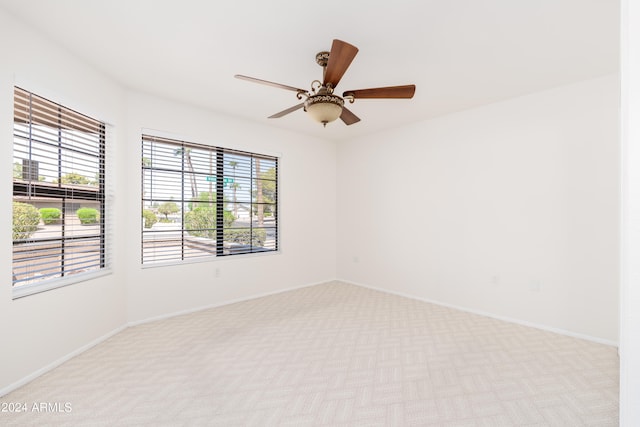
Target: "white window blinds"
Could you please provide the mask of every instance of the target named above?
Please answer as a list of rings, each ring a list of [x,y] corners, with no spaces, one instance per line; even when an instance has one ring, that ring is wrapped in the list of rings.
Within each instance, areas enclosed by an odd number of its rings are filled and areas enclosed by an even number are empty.
[[[13,186],[13,289],[20,287],[34,287],[64,278],[80,278],[84,274],[105,268],[105,124],[82,114],[16,87],[14,93]]]
[[[142,135],[142,204],[143,208],[142,257],[143,264],[167,262],[176,262],[205,257],[225,256],[274,251],[278,250],[278,159],[275,157],[147,135]]]

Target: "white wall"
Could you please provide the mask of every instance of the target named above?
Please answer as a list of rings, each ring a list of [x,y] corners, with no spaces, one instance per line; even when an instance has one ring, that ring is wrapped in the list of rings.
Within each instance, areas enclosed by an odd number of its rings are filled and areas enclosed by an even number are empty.
[[[640,3],[629,0],[623,0],[621,10],[622,44],[621,49],[622,121],[622,154],[623,202],[622,206],[623,222],[621,229],[622,233],[620,344],[620,426],[640,426],[640,348],[640,168]]]
[[[335,279],[335,205],[336,149],[334,143],[311,138],[216,114],[141,94],[132,93],[128,98],[128,126],[127,130],[128,182],[140,182],[139,160],[141,155],[140,140],[141,129],[152,129],[193,142],[215,145],[280,156],[278,171],[280,176],[279,196],[280,240],[281,253],[226,258],[210,262],[152,268],[142,268],[140,264],[140,249],[138,243],[127,248],[128,296],[128,319],[137,322],[164,315],[222,303],[289,288],[329,281]],[[135,212],[139,212],[141,194],[138,186],[132,186],[123,196]],[[139,222],[132,221],[125,225],[125,234],[139,236]],[[218,268],[219,278],[214,274]]]
[[[454,114],[338,145],[338,278],[391,291],[613,343],[618,341],[618,245],[619,203],[618,78],[612,75]]]
[[[0,134],[3,142],[0,146],[1,175],[0,180],[0,222],[3,226],[0,235],[0,347],[0,393],[11,388],[94,341],[117,330],[126,322],[124,274],[117,266],[121,258],[116,250],[114,263],[116,267],[112,275],[12,301],[11,272],[11,238],[10,227],[12,211],[11,206],[12,156],[13,86],[18,85],[50,99],[115,125],[115,139],[119,138],[119,125],[123,118],[124,92],[99,72],[64,50],[47,42],[44,38],[28,30],[14,19],[0,11],[0,49],[2,56],[0,63]],[[116,170],[116,188],[122,185]],[[114,207],[117,215],[121,207],[117,201]],[[115,248],[122,243],[116,234]],[[116,149],[113,160],[118,164],[118,153]]]

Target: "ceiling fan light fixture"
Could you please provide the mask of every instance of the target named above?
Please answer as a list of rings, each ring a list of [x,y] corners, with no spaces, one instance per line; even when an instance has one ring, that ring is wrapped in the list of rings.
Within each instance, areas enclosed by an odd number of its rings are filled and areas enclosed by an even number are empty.
[[[310,96],[304,103],[304,109],[312,119],[326,126],[326,124],[334,121],[340,117],[341,115],[344,104],[344,100],[338,96],[330,94],[319,94]]]
[[[347,125],[353,125],[361,120],[356,115],[344,106],[345,99],[351,103],[360,98],[377,99],[393,98],[402,99],[409,99],[413,97],[416,85],[391,86],[344,91],[342,97],[332,94],[358,52],[358,48],[341,40],[334,39],[330,51],[319,52],[316,56],[316,63],[323,68],[323,80],[313,80],[311,84],[311,91],[295,87],[242,75],[235,75],[236,78],[291,91],[296,92],[296,99],[304,101],[270,116],[269,119],[282,117],[302,108],[315,121],[321,123],[326,127],[327,123],[333,122],[339,118]]]

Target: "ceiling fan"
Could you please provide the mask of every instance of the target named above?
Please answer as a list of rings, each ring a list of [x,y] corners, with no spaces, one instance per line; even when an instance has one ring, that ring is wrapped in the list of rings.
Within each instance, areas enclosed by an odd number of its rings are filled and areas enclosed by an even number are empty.
[[[356,123],[361,120],[344,106],[345,100],[352,103],[357,99],[403,98],[408,99],[412,98],[415,92],[415,85],[409,85],[362,89],[344,91],[342,97],[334,94],[335,89],[357,53],[359,49],[346,42],[334,39],[330,52],[325,51],[319,52],[316,56],[316,62],[323,67],[323,81],[313,80],[309,91],[294,87],[242,75],[235,75],[236,78],[296,92],[296,97],[300,100],[306,98],[303,102],[270,116],[269,118],[280,118],[301,108],[315,120],[325,126],[339,117],[347,126]]]

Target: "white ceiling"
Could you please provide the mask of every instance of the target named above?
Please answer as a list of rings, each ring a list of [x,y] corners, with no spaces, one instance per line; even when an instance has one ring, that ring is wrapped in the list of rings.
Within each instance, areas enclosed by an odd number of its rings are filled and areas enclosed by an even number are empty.
[[[126,87],[307,134],[338,140],[346,139],[488,103],[610,73],[618,70],[619,5],[617,0],[395,0],[384,3],[360,0],[327,0],[316,2],[297,0],[98,0],[0,0],[0,7],[78,55]],[[335,91],[415,83],[418,89],[413,100],[358,100],[348,108],[363,120],[349,127],[338,121],[323,128],[298,111],[279,119],[266,119],[269,115],[299,103],[293,92],[234,79],[236,73],[308,89],[312,80],[321,78],[322,70],[315,62],[315,53],[330,49],[334,37],[348,42],[361,49]]]

